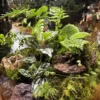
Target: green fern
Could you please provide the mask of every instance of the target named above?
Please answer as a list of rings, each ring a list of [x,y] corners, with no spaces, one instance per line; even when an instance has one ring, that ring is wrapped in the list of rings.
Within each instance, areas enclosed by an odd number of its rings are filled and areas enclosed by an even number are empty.
[[[22,14],[23,14],[27,13],[25,12],[29,10],[27,9],[21,9],[23,10],[19,9],[12,9],[12,12],[7,13],[0,17],[2,18],[9,17],[9,18],[13,18],[17,17]]]
[[[60,42],[62,46],[63,46],[72,53],[79,53],[81,51],[79,50],[83,50],[84,45],[90,43],[88,41],[80,39],[65,39],[64,41]]]
[[[60,27],[61,29],[62,24],[60,23],[61,21],[61,19],[63,19],[67,17],[69,17],[65,12],[65,10],[63,8],[59,7],[50,7],[50,9],[49,14],[52,16],[49,17],[50,21],[55,22],[56,27],[55,25],[56,32]]]
[[[36,9],[33,9],[26,11],[26,15],[27,19],[30,19],[32,18],[37,14],[35,13]]]
[[[79,32],[79,29],[75,26],[71,24],[66,25],[64,28],[63,28],[61,33],[59,37],[61,42],[60,42],[63,47],[64,47],[69,51],[71,52],[69,53],[80,53],[80,51],[82,51],[84,47],[84,45],[88,44],[89,42],[86,40],[82,40],[86,37],[91,35],[90,34],[86,32]]]

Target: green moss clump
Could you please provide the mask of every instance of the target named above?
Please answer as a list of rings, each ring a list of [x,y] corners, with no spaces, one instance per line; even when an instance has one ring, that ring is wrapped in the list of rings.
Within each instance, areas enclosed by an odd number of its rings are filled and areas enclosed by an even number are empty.
[[[64,40],[67,36],[69,39],[70,36],[78,32],[79,32],[78,26],[77,28],[76,26],[72,24],[67,24],[69,25],[65,25],[62,30],[61,34],[63,34],[63,38]]]

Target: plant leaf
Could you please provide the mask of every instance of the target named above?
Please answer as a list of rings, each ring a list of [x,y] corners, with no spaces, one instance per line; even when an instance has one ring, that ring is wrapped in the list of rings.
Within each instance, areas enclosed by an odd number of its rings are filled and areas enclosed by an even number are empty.
[[[37,10],[36,13],[36,17],[38,18],[39,17],[43,17],[43,15],[46,16],[45,13],[47,12],[48,8],[47,6],[43,6]]]
[[[38,50],[40,51],[44,54],[46,54],[50,57],[52,57],[53,49],[51,48],[44,48],[46,49],[42,49]]]
[[[75,39],[84,38],[88,36],[90,36],[90,34],[86,32],[79,32],[74,34],[69,38],[71,39]]]
[[[31,77],[31,75],[28,70],[23,69],[19,69],[19,71],[23,76],[27,77]]]
[[[68,39],[64,39],[66,40],[60,42],[62,46],[63,46],[70,51],[70,50],[74,50],[74,48],[76,48],[82,50],[83,50],[84,45],[89,43],[88,42],[88,41],[80,39],[72,39],[74,40],[70,39],[72,40]]]
[[[32,63],[36,62],[36,58],[34,57],[26,57],[22,60],[26,63]]]

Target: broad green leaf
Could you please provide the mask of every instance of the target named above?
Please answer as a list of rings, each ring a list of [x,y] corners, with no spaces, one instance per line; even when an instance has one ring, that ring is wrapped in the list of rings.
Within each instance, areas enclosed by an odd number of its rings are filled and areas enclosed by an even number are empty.
[[[33,18],[36,14],[35,10],[36,12],[36,9],[32,9],[26,12],[26,16],[28,19]]]
[[[74,34],[69,38],[71,39],[75,39],[84,38],[90,36],[90,34],[86,32],[79,32]]]
[[[36,11],[36,16],[37,18],[42,16],[42,14],[47,12],[48,11],[48,7],[47,6],[43,6]]]
[[[43,36],[42,38],[44,24],[43,21],[44,23],[44,19],[40,19],[32,30],[32,35],[35,35],[39,43],[40,42],[43,40]]]

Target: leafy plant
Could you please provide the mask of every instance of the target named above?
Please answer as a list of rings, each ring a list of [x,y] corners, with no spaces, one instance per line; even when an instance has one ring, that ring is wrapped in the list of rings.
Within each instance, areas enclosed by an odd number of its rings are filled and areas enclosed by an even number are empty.
[[[0,44],[1,46],[8,45],[9,47],[13,44],[15,35],[12,33],[13,34],[8,33],[5,37],[3,34],[0,34]],[[9,34],[9,35],[8,36],[8,34]]]
[[[60,37],[62,41],[63,40],[66,38],[69,38],[70,36],[78,32],[79,32],[78,26],[77,28],[76,26],[72,24],[67,24],[69,25],[65,25],[62,29],[60,34],[62,35]]]
[[[18,74],[19,74],[18,69],[13,70],[9,69],[6,69],[5,72],[7,76],[8,77],[13,80],[18,80],[19,79]]]
[[[56,100],[57,95],[58,91],[59,90],[57,90],[51,86],[49,82],[45,82],[45,83],[37,88],[38,89],[34,91],[37,91],[35,95],[34,93],[33,95],[41,97],[45,97],[43,98],[46,99]]]
[[[80,39],[90,36],[90,34],[86,32],[79,32],[75,34],[74,34],[69,38],[71,39]]]
[[[56,75],[54,74],[56,73],[49,69],[51,68],[49,63],[43,63],[37,62],[35,63],[28,67],[30,68],[26,69],[19,69],[19,72],[24,76],[32,79],[33,80],[32,85],[33,89],[32,87],[33,95],[35,98],[44,97],[44,98],[49,100],[52,99],[52,100],[55,99],[57,92],[58,92],[55,88],[51,87],[51,86],[48,82],[48,81],[50,77],[51,76]]]
[[[66,39],[65,40],[61,42],[62,46],[64,46],[69,52],[74,53],[80,53],[80,50],[83,50],[84,45],[89,43],[87,42],[89,41],[87,41],[80,39],[76,39],[72,40],[74,39],[70,40]]]
[[[2,34],[0,34],[0,43],[1,45],[5,45],[6,44],[6,40],[4,35]]]
[[[84,40],[82,39],[88,36],[90,36],[89,33],[83,32],[79,32],[78,28],[76,26],[69,24],[67,27],[67,25],[63,28],[62,33],[62,35],[61,35],[63,38],[64,40],[60,42],[62,46],[64,46],[69,52],[74,53],[80,53],[80,50],[83,50],[84,46],[85,45],[89,43],[87,40]],[[63,34],[65,36],[62,36]]]
[[[60,48],[65,50],[63,52],[59,52],[64,54],[70,52],[71,55],[75,54],[80,55],[80,59],[78,55],[76,58],[75,58],[79,66],[83,65],[83,60],[81,60],[82,54],[86,55],[85,54],[84,47],[90,42],[86,40],[85,41],[85,37],[90,36],[88,33],[84,32],[80,32],[78,28],[75,25],[69,24],[61,28],[62,26],[60,22],[62,18],[68,17],[65,12],[62,8],[54,7],[50,7],[50,10],[49,15],[47,11],[49,9],[45,6],[44,6],[37,10],[35,9],[27,10],[27,9],[22,11],[18,10],[15,10],[14,13],[8,13],[9,18],[10,17],[14,17],[18,15],[22,14],[26,15],[22,22],[22,24],[26,24],[33,29],[30,37],[23,38],[21,42],[23,42],[21,44],[27,43],[25,44],[27,44],[29,48],[27,49],[29,50],[27,54],[23,60],[26,64],[26,66],[27,67],[18,69],[16,72],[6,71],[9,74],[7,75],[13,79],[14,79],[18,73],[19,73],[25,77],[31,79],[32,81],[32,87],[33,95],[36,99],[41,97],[45,100],[89,100],[91,97],[91,92],[92,90],[95,86],[98,80],[96,79],[99,75],[100,69],[99,67],[95,69],[89,68],[86,73],[75,75],[65,75],[56,73],[54,69],[51,61],[53,56],[57,54]],[[44,31],[45,26],[47,26],[50,21],[54,21],[56,25],[56,29],[53,31],[48,28]],[[33,25],[29,22],[27,21],[31,18],[35,18],[35,24]],[[1,40],[5,40],[5,39],[1,34]],[[24,55],[27,53],[23,53]],[[72,56],[69,58],[73,57],[75,56]],[[99,62],[98,60],[98,64],[99,66]]]
[[[20,15],[25,13],[28,9],[22,9],[24,10],[16,9],[12,9],[12,12],[8,12],[8,13],[2,15],[1,18],[9,17],[10,18],[18,17]]]
[[[49,20],[55,22],[56,26],[56,30],[57,30],[61,27],[62,27],[61,23],[61,19],[63,19],[69,16],[66,14],[64,9],[62,8],[55,7],[51,7],[50,10],[49,14],[52,16],[48,17],[51,19]]]
[[[53,100],[56,100],[56,98],[58,94],[58,90],[57,89],[52,87],[50,84],[50,82],[44,82],[43,84],[38,87],[34,92],[33,90],[33,96],[36,97],[44,97],[45,100],[51,100],[49,99]]]

